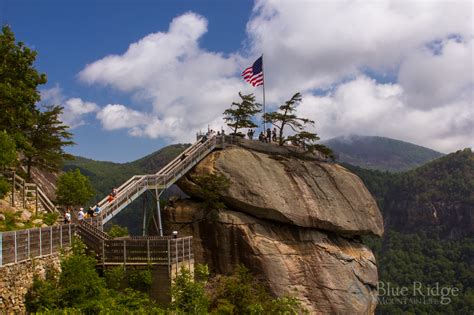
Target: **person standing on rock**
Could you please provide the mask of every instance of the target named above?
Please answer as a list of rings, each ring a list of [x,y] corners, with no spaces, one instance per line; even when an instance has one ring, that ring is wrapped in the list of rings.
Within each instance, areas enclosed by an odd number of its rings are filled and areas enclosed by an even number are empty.
[[[273,128],[272,135],[272,140],[273,142],[277,142],[277,133],[276,128]]]
[[[269,128],[267,128],[266,133],[266,142],[270,143],[271,141],[271,129]]]

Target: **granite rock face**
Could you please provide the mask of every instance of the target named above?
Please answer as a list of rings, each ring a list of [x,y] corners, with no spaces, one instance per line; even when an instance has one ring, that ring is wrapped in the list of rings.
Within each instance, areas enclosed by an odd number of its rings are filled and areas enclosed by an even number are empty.
[[[197,165],[191,173],[177,184],[192,198],[173,202],[164,211],[164,222],[168,222],[167,230],[179,228],[182,234],[194,236],[195,261],[205,263],[218,273],[229,273],[239,263],[246,265],[262,278],[273,293],[278,296],[289,295],[296,296],[311,314],[354,314],[373,313],[376,305],[377,266],[373,254],[360,240],[360,235],[368,234],[381,236],[383,232],[382,218],[374,200],[359,178],[339,165],[314,159],[303,159],[281,154],[259,152],[236,146],[212,153]],[[210,173],[224,174],[229,180],[230,186],[222,195],[226,208],[210,212],[203,210],[195,192],[199,188],[193,181],[193,176]]]

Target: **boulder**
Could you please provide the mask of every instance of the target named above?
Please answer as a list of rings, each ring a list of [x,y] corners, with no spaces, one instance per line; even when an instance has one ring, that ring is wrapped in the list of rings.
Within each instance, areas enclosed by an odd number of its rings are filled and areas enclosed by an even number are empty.
[[[307,228],[314,228],[346,235],[358,235],[371,234],[379,236],[383,235],[383,224],[382,217],[374,199],[359,178],[340,165],[314,159],[304,159],[253,151],[239,147],[233,147],[225,150],[213,152],[197,165],[194,172],[178,183],[181,189],[191,196],[196,195],[193,191],[193,175],[212,173],[219,173],[225,175],[229,180],[230,184],[229,189],[223,193],[224,202],[232,209],[247,213],[252,216]]]
[[[206,263],[214,272],[225,274],[232,272],[236,265],[242,264],[250,268],[276,296],[292,296],[297,297],[310,314],[362,314],[373,313],[376,305],[377,292],[376,287],[378,278],[375,259],[371,251],[358,240],[345,238],[332,233],[259,219],[244,213],[228,210],[220,210],[206,215],[199,204],[188,201],[175,202],[174,207],[166,207],[164,213],[167,231],[180,228],[180,235],[193,235],[193,250],[196,263]],[[195,222],[183,226],[188,222]]]
[[[166,232],[179,229],[181,235],[193,235],[194,261],[208,264],[211,270],[224,274],[231,272],[238,264],[243,264],[252,270],[276,296],[288,295],[297,297],[310,314],[374,314],[377,297],[377,267],[373,253],[360,240],[360,235],[372,235],[381,236],[383,232],[383,220],[375,201],[359,178],[343,167],[331,162],[317,154],[309,155],[296,148],[283,147],[251,141],[242,141],[239,145],[212,152],[189,173],[178,182],[179,187],[189,195],[192,199],[172,201],[163,211]],[[229,181],[229,187],[220,192],[225,208],[217,210],[205,210],[199,199],[201,189],[196,183],[196,175],[223,174]]]
[[[31,222],[35,225],[42,225],[43,221],[42,219],[36,219]]]
[[[32,215],[29,211],[25,209],[25,210],[22,211],[19,218],[20,218],[21,221],[25,222],[29,221]]]

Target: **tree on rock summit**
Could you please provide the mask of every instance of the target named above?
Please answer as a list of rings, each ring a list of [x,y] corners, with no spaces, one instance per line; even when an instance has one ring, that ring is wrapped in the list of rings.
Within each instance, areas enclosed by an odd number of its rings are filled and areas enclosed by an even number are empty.
[[[239,91],[239,95],[241,99],[241,103],[233,102],[230,108],[226,109],[223,114],[225,115],[224,119],[229,127],[233,129],[233,134],[237,133],[238,129],[245,128],[256,128],[257,126],[251,119],[253,115],[258,114],[261,110],[261,104],[255,102],[255,96],[252,94],[244,95]]]
[[[314,141],[319,139],[315,133],[304,131],[304,127],[309,124],[310,125],[314,125],[314,121],[306,118],[297,117],[295,113],[297,104],[302,101],[302,95],[298,92],[288,101],[287,101],[279,107],[279,112],[269,112],[264,114],[263,118],[265,122],[270,123],[274,126],[279,129],[279,134],[278,141],[280,146],[284,145],[285,140],[283,136],[284,131],[287,126],[291,128],[295,133],[301,133],[301,136],[298,138],[304,139],[310,141]]]

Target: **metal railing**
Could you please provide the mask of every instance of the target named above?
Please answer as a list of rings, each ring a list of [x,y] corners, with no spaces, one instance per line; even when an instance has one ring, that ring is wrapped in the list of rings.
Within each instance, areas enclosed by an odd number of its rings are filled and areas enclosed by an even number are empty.
[[[152,189],[164,190],[168,188],[184,175],[195,165],[216,148],[216,137],[213,136],[208,139],[198,141],[188,148],[181,154],[170,162],[155,174],[149,175],[135,175],[120,186],[117,190],[116,196],[111,201],[107,196],[97,204],[102,209],[99,215],[105,223],[143,193],[147,190]]]
[[[40,228],[36,228],[6,232],[0,233],[0,266],[12,263],[16,263],[33,258],[54,254],[64,247],[71,244],[75,229],[74,224],[67,224]]]
[[[100,264],[172,264],[190,260],[194,258],[192,247],[192,237],[172,238],[174,237],[144,236],[134,236],[118,239],[114,239],[99,229],[86,222],[80,222],[77,227],[77,231],[90,250],[93,250],[97,256]]]

